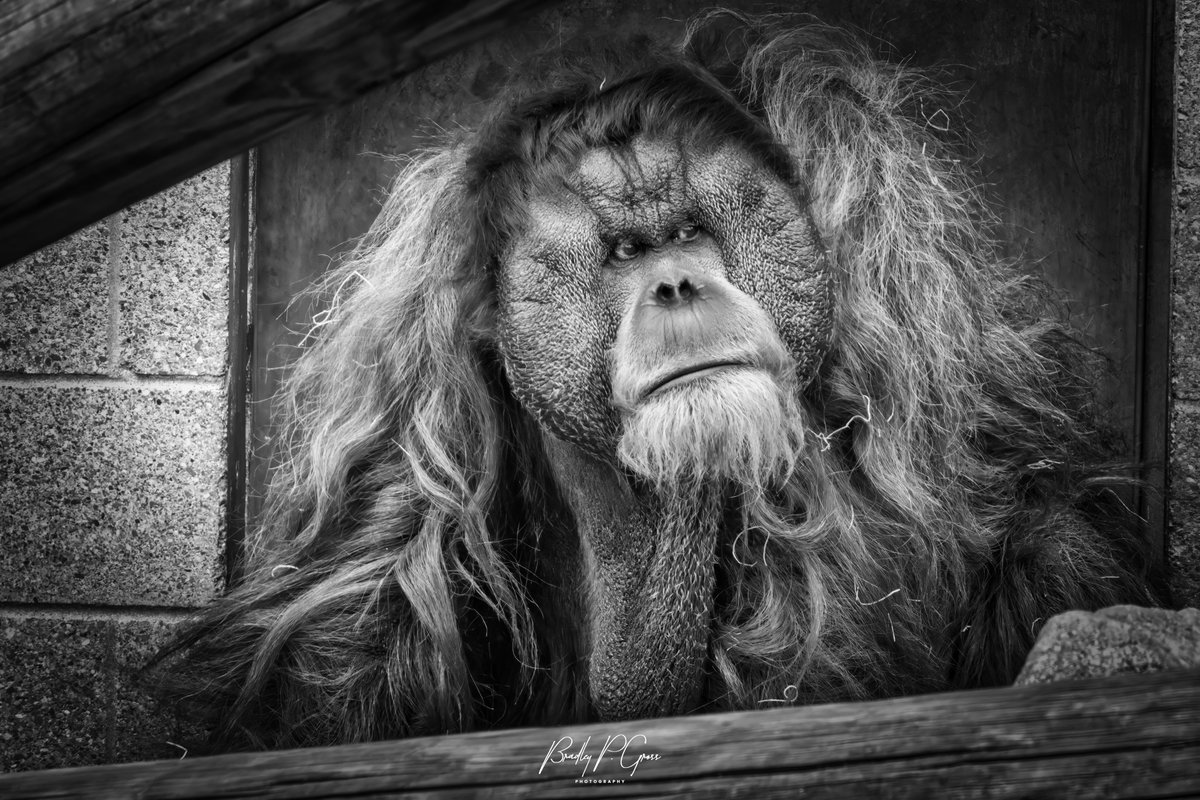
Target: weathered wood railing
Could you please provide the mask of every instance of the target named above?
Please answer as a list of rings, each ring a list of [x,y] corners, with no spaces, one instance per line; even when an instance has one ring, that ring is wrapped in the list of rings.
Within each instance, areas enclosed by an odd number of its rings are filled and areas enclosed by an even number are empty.
[[[0,266],[265,139],[288,126],[414,70],[526,15],[549,0],[208,0],[201,2],[166,0],[35,0],[28,2],[0,2]]]
[[[325,748],[68,769],[0,776],[0,798],[96,797],[181,798],[222,797],[468,797],[501,789],[504,797],[750,797],[754,798],[829,797],[1200,797],[1200,669],[888,700],[631,722],[514,730]]]

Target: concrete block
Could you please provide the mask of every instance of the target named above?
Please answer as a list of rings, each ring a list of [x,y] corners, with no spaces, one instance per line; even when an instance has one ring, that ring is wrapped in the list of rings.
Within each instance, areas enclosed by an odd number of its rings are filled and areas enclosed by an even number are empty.
[[[141,374],[219,375],[225,371],[228,311],[230,165],[225,162],[123,211],[120,224],[120,347],[122,368]]]
[[[1167,554],[1173,600],[1177,606],[1200,606],[1200,409],[1194,404],[1176,401],[1171,422],[1169,482],[1167,491],[1170,523],[1167,539]]]
[[[101,221],[14,263],[0,269],[0,372],[102,374],[108,369],[109,279],[109,227]]]
[[[215,388],[76,387],[26,386],[0,390],[0,542],[0,600],[192,607],[207,601],[220,587],[225,490],[223,481],[225,406],[224,394]]]
[[[1172,277],[1171,324],[1173,343],[1172,392],[1177,399],[1200,399],[1200,173],[1178,177],[1175,184],[1173,230],[1174,264]]]
[[[1200,4],[1192,0],[1179,0],[1176,10],[1176,62],[1175,66],[1176,150],[1177,163],[1183,167],[1200,168]]]
[[[1044,626],[1014,685],[1022,685],[1130,673],[1139,673],[1200,666],[1200,610],[1190,608],[1179,611],[1131,606],[1113,606],[1096,612],[1070,611],[1055,616]]]
[[[7,771],[42,769],[81,765],[178,758],[186,752],[176,744],[202,741],[205,733],[200,726],[180,720],[154,696],[153,679],[140,672],[167,640],[176,623],[164,620],[94,620],[63,618],[0,618],[0,686],[5,687],[0,712],[0,769]]]
[[[205,731],[198,725],[181,720],[154,695],[154,677],[140,672],[167,641],[178,622],[148,621],[122,621],[114,623],[114,676],[115,691],[111,724],[112,736],[107,760],[114,762],[181,758],[195,743],[204,741]]]
[[[101,763],[107,758],[107,725],[110,696],[106,661],[111,655],[110,631],[106,622],[27,619],[0,619],[0,684],[4,687],[0,709],[0,767],[5,771],[43,769]]]

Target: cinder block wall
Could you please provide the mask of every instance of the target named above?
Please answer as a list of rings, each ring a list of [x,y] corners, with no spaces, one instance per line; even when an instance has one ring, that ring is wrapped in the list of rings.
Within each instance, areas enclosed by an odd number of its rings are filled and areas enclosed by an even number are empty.
[[[1168,480],[1168,544],[1174,599],[1179,606],[1200,607],[1200,0],[1178,0],[1176,4],[1175,137],[1173,194],[1172,273],[1171,435]]]
[[[0,769],[17,770],[178,756],[176,723],[159,715],[133,677],[175,623],[223,589],[230,251],[230,165],[224,163],[0,271]]]

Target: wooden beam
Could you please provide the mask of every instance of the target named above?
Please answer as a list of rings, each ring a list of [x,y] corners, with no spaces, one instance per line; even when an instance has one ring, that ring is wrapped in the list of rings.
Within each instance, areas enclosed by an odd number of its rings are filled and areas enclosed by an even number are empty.
[[[503,731],[323,748],[0,775],[0,798],[90,797],[189,798],[268,796],[278,798],[325,796],[453,797],[488,796],[499,786],[505,797],[750,797],[754,798],[829,797],[1179,797],[1200,795],[1200,671],[1193,670],[887,700],[654,720]]]
[[[547,0],[205,0],[29,0],[0,4],[0,266],[248,148],[285,127],[359,95],[495,31]]]

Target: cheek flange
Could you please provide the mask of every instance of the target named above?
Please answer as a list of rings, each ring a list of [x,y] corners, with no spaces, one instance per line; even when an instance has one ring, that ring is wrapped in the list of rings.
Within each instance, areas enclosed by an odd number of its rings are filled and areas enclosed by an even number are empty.
[[[610,459],[617,439],[618,418],[611,406],[608,352],[616,335],[617,320],[597,300],[596,269],[595,254],[582,250],[566,258],[562,250],[551,260],[539,260],[519,253],[502,265],[499,283],[499,344],[510,386],[520,402],[542,428],[555,437],[571,443],[600,458]]]
[[[797,377],[802,387],[814,377],[829,347],[833,317],[833,277],[825,251],[807,212],[786,184],[730,147],[695,159],[689,177],[698,200],[697,221],[708,228],[720,245],[728,281],[759,303],[771,318],[796,363]]]

